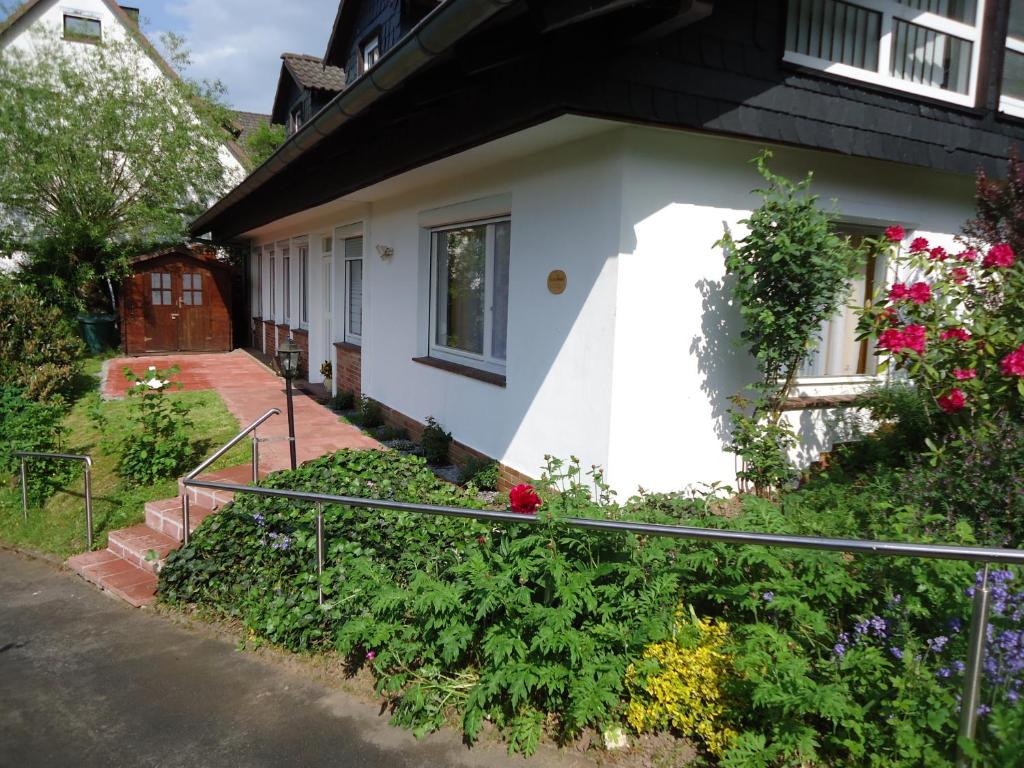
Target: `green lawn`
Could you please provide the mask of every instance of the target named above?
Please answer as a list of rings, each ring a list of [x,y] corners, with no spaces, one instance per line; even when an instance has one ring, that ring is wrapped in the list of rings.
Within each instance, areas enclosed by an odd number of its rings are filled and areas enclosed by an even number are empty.
[[[102,363],[102,358],[90,358],[85,365],[89,380],[82,388],[83,394],[73,406],[65,420],[68,432],[64,449],[68,452],[90,455],[93,460],[92,485],[94,549],[106,548],[106,532],[143,522],[145,501],[177,496],[176,479],[170,479],[154,485],[131,487],[117,475],[119,447],[131,426],[127,418],[131,400],[103,401],[98,407],[107,420],[102,433],[94,427],[88,411],[96,406],[94,393],[98,388],[97,374]],[[29,509],[28,522],[23,521],[17,477],[0,479],[0,541],[65,557],[86,550],[83,484],[80,474],[74,484],[51,497],[42,509]],[[237,433],[240,426],[214,391],[198,391],[169,394],[188,404],[196,439],[200,440],[202,454],[206,457]],[[243,441],[213,466],[219,468],[247,462],[250,456],[249,442]]]

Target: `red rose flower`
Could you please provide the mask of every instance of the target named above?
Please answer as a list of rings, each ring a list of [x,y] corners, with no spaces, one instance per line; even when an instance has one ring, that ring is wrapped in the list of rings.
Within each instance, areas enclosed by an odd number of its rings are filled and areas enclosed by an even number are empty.
[[[901,242],[905,236],[905,231],[903,227],[899,225],[894,225],[889,227],[885,231],[885,237],[891,242]]]
[[[931,250],[929,254],[929,259],[935,261],[944,261],[949,257],[946,251],[942,246],[937,246]]]
[[[991,247],[983,261],[983,266],[988,267],[1012,267],[1015,261],[1015,255],[1012,247],[1005,243],[1001,243]]]
[[[959,254],[958,257],[961,260],[965,262],[972,263],[976,261],[978,256],[977,251],[971,249],[967,249]]]
[[[940,340],[946,340],[967,341],[971,339],[971,335],[970,332],[962,328],[953,328],[942,331],[940,335]]]
[[[1024,377],[1024,345],[1021,345],[1018,349],[1010,353],[1003,358],[1001,362],[1001,368],[1003,375],[1010,376]]]
[[[932,300],[932,294],[930,286],[924,282],[918,282],[909,288],[907,294],[909,299],[916,304],[925,304]]]
[[[940,408],[944,411],[951,414],[958,412],[964,408],[966,401],[966,397],[962,390],[954,387],[948,394],[938,397],[937,402]]]
[[[976,369],[967,369],[955,368],[953,372],[954,377],[958,380],[971,380],[977,378],[977,373]]]
[[[909,249],[911,253],[918,253],[926,251],[929,249],[929,244],[926,238],[918,237],[911,242]]]
[[[904,283],[896,282],[890,288],[888,298],[892,301],[898,301],[904,299],[908,296],[908,288]]]
[[[511,507],[512,511],[521,514],[534,514],[541,505],[542,501],[532,485],[525,484],[521,484],[512,488],[509,494]]]
[[[969,274],[966,268],[962,267],[956,267],[951,270],[951,274],[955,283],[958,284],[963,284],[968,280]]]

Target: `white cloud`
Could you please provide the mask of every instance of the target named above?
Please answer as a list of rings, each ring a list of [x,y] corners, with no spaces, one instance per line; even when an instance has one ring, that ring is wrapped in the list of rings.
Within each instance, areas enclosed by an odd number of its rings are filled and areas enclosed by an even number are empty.
[[[146,33],[156,42],[164,31],[171,30],[184,36],[192,55],[192,66],[187,75],[199,79],[221,80],[227,88],[227,100],[232,107],[253,112],[270,113],[281,67],[280,55],[285,51],[320,56],[324,54],[338,7],[338,0],[173,0],[164,4]]]

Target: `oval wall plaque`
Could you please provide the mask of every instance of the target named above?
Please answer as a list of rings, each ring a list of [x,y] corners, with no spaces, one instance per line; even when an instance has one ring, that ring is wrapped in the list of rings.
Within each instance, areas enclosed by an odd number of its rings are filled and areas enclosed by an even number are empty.
[[[567,278],[564,270],[554,270],[549,273],[547,280],[547,286],[549,291],[553,294],[557,295],[561,294],[565,291],[567,283]]]

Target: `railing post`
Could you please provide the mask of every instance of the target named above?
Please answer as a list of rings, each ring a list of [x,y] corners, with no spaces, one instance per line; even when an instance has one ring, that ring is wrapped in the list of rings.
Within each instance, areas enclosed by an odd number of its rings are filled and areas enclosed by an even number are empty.
[[[189,486],[186,481],[183,485],[182,510],[182,540],[183,546],[189,545],[190,534],[189,530],[190,522],[190,511]]]
[[[259,440],[255,432],[252,434],[252,478],[253,484],[258,484],[259,480]]]
[[[322,583],[322,577],[324,565],[324,530],[323,507],[322,503],[317,503],[316,508],[316,555],[318,587],[318,603],[323,606],[324,598]]]
[[[975,740],[980,699],[981,680],[986,642],[990,600],[990,590],[988,581],[990,565],[986,564],[982,572],[981,584],[977,586],[974,596],[963,691],[961,699],[959,738],[962,742]],[[966,768],[971,762],[958,744],[957,768]]]
[[[20,476],[21,492],[23,512],[23,517],[24,523],[28,521],[27,485],[26,466],[25,457],[20,457]]]
[[[84,468],[84,489],[87,537],[87,545],[88,551],[92,551],[93,547],[93,528],[92,509],[91,486],[91,462],[87,460],[83,462]]]

